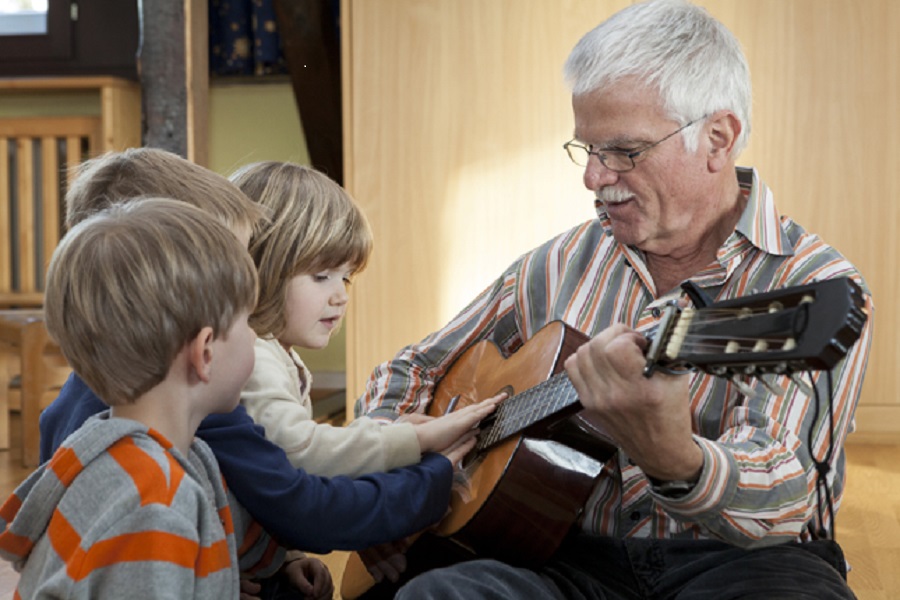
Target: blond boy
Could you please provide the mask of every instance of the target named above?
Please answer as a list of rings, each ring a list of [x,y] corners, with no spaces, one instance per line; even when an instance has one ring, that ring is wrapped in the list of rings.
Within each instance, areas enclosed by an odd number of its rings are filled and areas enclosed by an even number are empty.
[[[253,365],[253,333],[246,321],[256,301],[256,272],[245,249],[230,230],[201,210],[178,201],[155,198],[115,205],[76,225],[59,244],[48,270],[45,307],[47,328],[74,370],[110,408],[69,436],[53,456],[20,486],[0,510],[0,553],[22,572],[17,595],[86,598],[157,597],[238,598],[240,571],[255,568],[258,575],[269,575],[281,565],[285,554],[228,495],[213,454],[193,433],[207,414],[232,411]]]

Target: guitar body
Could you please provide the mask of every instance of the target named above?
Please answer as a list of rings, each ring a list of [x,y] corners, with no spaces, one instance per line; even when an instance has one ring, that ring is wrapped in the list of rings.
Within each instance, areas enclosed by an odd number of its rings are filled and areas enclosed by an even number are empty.
[[[577,404],[569,411],[556,414],[551,422],[500,443],[464,469],[469,487],[452,493],[449,513],[436,529],[436,534],[449,537],[477,555],[494,557],[516,564],[536,566],[549,559],[580,514],[602,467],[602,463],[550,438],[551,425],[581,410]],[[453,402],[459,408],[507,390],[510,396],[535,386],[561,370],[565,359],[588,338],[561,322],[553,322],[543,328],[517,352],[505,359],[492,342],[480,342],[461,356],[437,386],[428,415],[441,416]]]
[[[503,441],[464,467],[467,486],[454,486],[448,515],[436,526],[435,533],[451,539],[473,555],[491,557],[524,566],[537,566],[546,561],[557,548],[580,515],[602,467],[602,462],[553,439],[555,426],[582,409],[578,403],[522,434]],[[480,342],[461,355],[438,384],[427,414],[434,416],[444,415],[450,408],[460,408],[505,391],[511,396],[540,384],[563,369],[565,359],[589,338],[558,320],[548,324],[512,356],[505,358],[491,341]],[[342,579],[341,596],[346,599],[358,598],[375,584],[357,553],[348,558]],[[589,427],[572,426],[568,428],[583,440]],[[601,444],[603,454],[610,448]],[[408,553],[417,552],[414,544]]]

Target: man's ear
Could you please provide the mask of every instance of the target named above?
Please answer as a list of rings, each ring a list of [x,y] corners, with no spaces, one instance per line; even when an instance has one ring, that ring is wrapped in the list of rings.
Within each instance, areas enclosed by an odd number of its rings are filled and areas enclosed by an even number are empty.
[[[208,326],[201,329],[199,333],[191,340],[188,343],[188,355],[190,366],[199,380],[205,383],[209,383],[213,356],[213,350],[212,343],[214,339],[213,328]]]
[[[726,168],[731,168],[732,161],[732,153],[736,142],[742,130],[742,124],[738,118],[733,112],[725,110],[714,113],[707,123],[707,134],[709,143],[708,154],[708,167],[711,172],[718,172]]]

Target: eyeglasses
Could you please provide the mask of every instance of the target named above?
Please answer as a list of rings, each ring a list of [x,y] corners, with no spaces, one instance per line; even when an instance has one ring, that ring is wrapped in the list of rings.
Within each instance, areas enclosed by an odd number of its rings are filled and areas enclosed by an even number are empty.
[[[586,167],[591,155],[596,156],[607,169],[620,173],[629,171],[635,168],[635,159],[695,123],[706,117],[702,117],[686,124],[661,139],[638,150],[632,151],[608,150],[594,150],[592,145],[584,145],[579,143],[574,139],[564,144],[563,146],[572,162],[579,166]]]

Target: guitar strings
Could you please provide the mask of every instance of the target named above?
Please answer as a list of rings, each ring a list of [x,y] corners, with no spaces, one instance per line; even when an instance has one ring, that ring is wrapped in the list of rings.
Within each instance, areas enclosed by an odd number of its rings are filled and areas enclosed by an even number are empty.
[[[478,436],[477,450],[483,450],[517,433],[538,422],[545,417],[553,414],[577,401],[577,396],[565,373],[558,373],[533,387],[507,398],[497,409],[493,424]]]
[[[748,336],[736,336],[725,334],[711,334],[711,335],[699,333],[689,334],[684,335],[684,339],[695,343],[699,343],[704,340],[724,340],[722,339],[741,341],[770,340],[781,340],[786,339],[786,337],[772,334],[768,335]]]
[[[682,311],[682,314],[692,316],[692,318],[714,323],[729,320],[747,318],[761,315],[772,314],[779,312],[798,309],[807,303],[797,306],[774,306],[756,308],[744,307],[739,309],[721,308],[714,308],[710,307],[697,309],[687,308]]]

